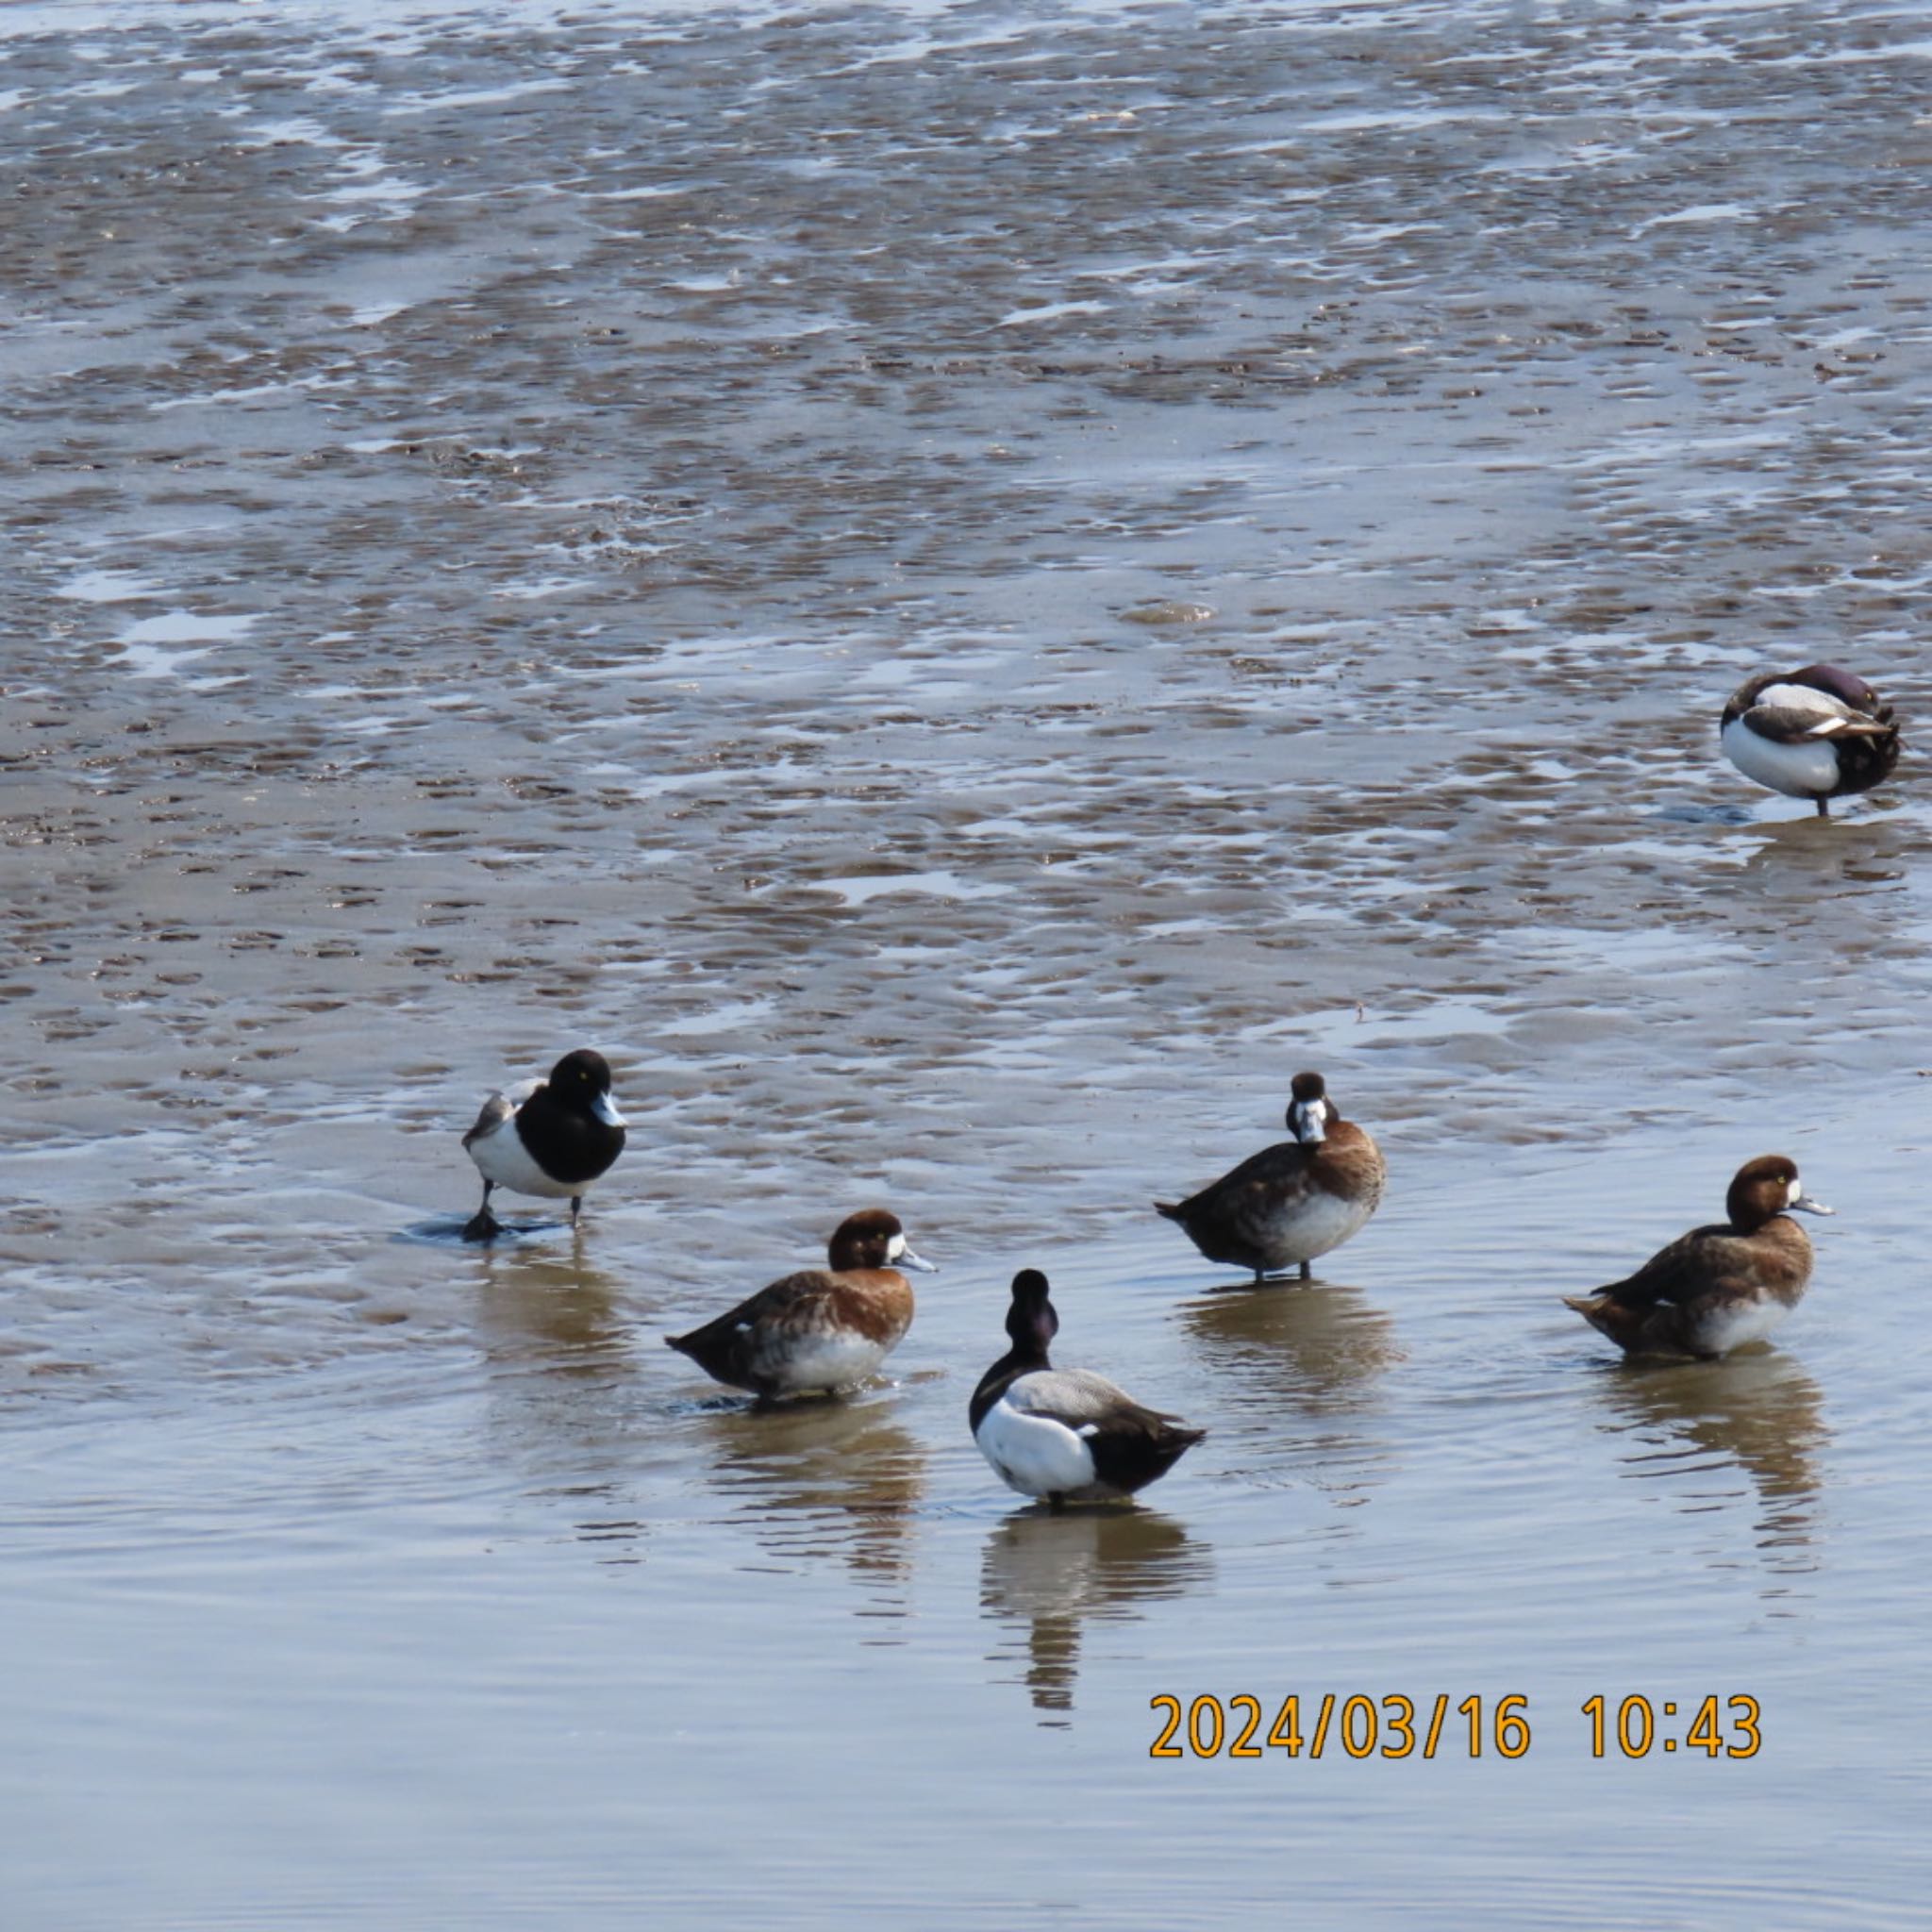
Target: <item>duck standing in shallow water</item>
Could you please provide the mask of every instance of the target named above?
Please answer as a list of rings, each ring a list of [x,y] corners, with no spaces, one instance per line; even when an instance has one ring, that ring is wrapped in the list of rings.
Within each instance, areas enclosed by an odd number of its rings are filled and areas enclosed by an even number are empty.
[[[1005,1327],[1012,1346],[980,1379],[968,1413],[974,1437],[989,1463],[1008,1486],[1024,1494],[1046,1498],[1057,1510],[1068,1501],[1123,1499],[1160,1477],[1207,1433],[1174,1417],[1143,1407],[1109,1380],[1089,1371],[1053,1369],[1047,1351],[1059,1326],[1045,1275],[1031,1268],[1015,1275]]]
[[[1294,1140],[1267,1148],[1179,1205],[1156,1202],[1158,1212],[1180,1224],[1207,1259],[1253,1269],[1257,1281],[1298,1264],[1301,1280],[1311,1279],[1311,1259],[1334,1249],[1357,1234],[1380,1205],[1387,1171],[1379,1149],[1366,1130],[1339,1117],[1319,1073],[1306,1072],[1294,1075],[1286,1121]]]
[[[714,1320],[680,1337],[666,1337],[667,1345],[688,1356],[715,1380],[769,1398],[847,1389],[870,1376],[903,1338],[914,1315],[914,1293],[900,1266],[936,1273],[937,1268],[911,1251],[897,1217],[876,1208],[852,1215],[838,1227],[828,1245],[828,1269],[800,1272],[773,1283]]]
[[[503,1231],[490,1208],[491,1193],[498,1185],[515,1192],[571,1200],[573,1226],[577,1222],[584,1191],[615,1162],[625,1142],[625,1123],[610,1099],[611,1073],[603,1055],[585,1048],[563,1056],[545,1080],[532,1080],[490,1097],[462,1142],[484,1180],[480,1208],[461,1231],[465,1241],[489,1242]]]
[[[1868,791],[1890,774],[1899,758],[1902,739],[1892,710],[1864,680],[1835,666],[1817,664],[1788,674],[1765,674],[1745,683],[1726,704],[1721,721],[1721,743],[1727,758],[1746,777],[1785,795],[1815,800],[1819,817],[1828,816],[1828,799]]]
[[[1828,1215],[1834,1211],[1804,1194],[1795,1163],[1781,1155],[1753,1158],[1738,1171],[1726,1194],[1727,1224],[1695,1228],[1666,1246],[1633,1274],[1584,1297],[1563,1297],[1565,1303],[1630,1355],[1667,1354],[1715,1359],[1745,1342],[1761,1339],[1781,1323],[1805,1293],[1812,1267],[1812,1247],[1804,1230],[1788,1216],[1794,1210]]]

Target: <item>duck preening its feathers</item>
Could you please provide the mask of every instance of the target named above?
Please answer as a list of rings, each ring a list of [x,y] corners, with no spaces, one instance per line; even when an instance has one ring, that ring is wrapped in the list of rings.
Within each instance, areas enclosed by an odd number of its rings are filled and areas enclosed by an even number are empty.
[[[1760,675],[1745,683],[1728,701],[1720,719],[1721,743],[1729,760],[1747,777],[1784,795],[1814,799],[1819,816],[1827,816],[1830,798],[1866,792],[1890,775],[1903,747],[1893,710],[1864,679],[1833,665],[1814,664],[1794,672]]]

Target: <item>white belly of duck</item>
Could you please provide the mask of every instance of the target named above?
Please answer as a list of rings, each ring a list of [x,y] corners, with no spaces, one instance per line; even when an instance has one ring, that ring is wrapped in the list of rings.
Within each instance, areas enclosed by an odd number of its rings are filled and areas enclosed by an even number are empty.
[[[877,1371],[888,1350],[881,1344],[856,1334],[822,1330],[806,1336],[789,1335],[769,1361],[758,1364],[785,1392],[799,1393],[847,1389],[866,1380]]]
[[[1694,1330],[1695,1342],[1701,1351],[1720,1357],[1750,1342],[1765,1340],[1783,1323],[1790,1311],[1784,1304],[1769,1299],[1756,1304],[1706,1312],[1699,1318]]]
[[[1268,1245],[1274,1251],[1274,1266],[1314,1259],[1346,1241],[1367,1223],[1374,1205],[1373,1201],[1347,1201],[1317,1188],[1269,1224],[1267,1231]]]
[[[1840,780],[1838,755],[1829,741],[1778,741],[1761,737],[1740,718],[1724,726],[1721,736],[1724,751],[1739,771],[1762,786],[1789,796],[1812,798],[1831,792]]]
[[[507,1119],[488,1136],[472,1141],[467,1149],[484,1179],[519,1193],[554,1198],[570,1198],[586,1192],[590,1182],[563,1183],[549,1176],[525,1149],[513,1118]]]
[[[1075,1495],[1095,1489],[1095,1466],[1086,1437],[1093,1431],[1093,1424],[1076,1429],[1053,1417],[1016,1409],[1004,1395],[982,1418],[974,1438],[990,1464],[1010,1488],[1029,1496]]]

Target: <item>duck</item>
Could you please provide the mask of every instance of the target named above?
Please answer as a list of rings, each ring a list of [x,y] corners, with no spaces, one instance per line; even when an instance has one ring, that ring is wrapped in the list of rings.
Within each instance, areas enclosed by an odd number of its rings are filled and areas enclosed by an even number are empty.
[[[1819,817],[1829,817],[1829,799],[1868,791],[1891,774],[1903,745],[1893,711],[1865,680],[1834,665],[1813,664],[1793,672],[1759,675],[1740,687],[1724,707],[1721,721],[1721,744],[1728,759],[1740,773],[1761,785],[1788,796],[1814,799]]]
[[[503,1231],[490,1206],[492,1191],[499,1186],[515,1192],[570,1200],[572,1226],[576,1227],[586,1189],[612,1166],[625,1144],[626,1124],[610,1098],[611,1072],[604,1055],[592,1049],[576,1049],[561,1057],[545,1079],[533,1079],[491,1095],[461,1141],[483,1179],[482,1204],[461,1231],[464,1241],[491,1242]]]
[[[1805,1230],[1790,1217],[1794,1210],[1827,1216],[1835,1211],[1805,1193],[1795,1162],[1781,1154],[1756,1158],[1740,1168],[1726,1191],[1726,1223],[1694,1228],[1664,1247],[1633,1274],[1581,1297],[1563,1296],[1564,1303],[1629,1355],[1663,1354],[1714,1359],[1771,1333],[1801,1300],[1812,1273],[1813,1250]]]
[[[1286,1120],[1293,1140],[1266,1148],[1180,1204],[1155,1202],[1156,1211],[1181,1225],[1207,1259],[1252,1269],[1257,1284],[1297,1264],[1302,1281],[1312,1279],[1311,1261],[1353,1238],[1374,1214],[1384,1193],[1387,1168],[1378,1146],[1363,1128],[1340,1117],[1320,1073],[1305,1072],[1293,1075]]]
[[[968,1406],[972,1434],[988,1462],[1008,1487],[1024,1494],[1045,1499],[1057,1512],[1071,1501],[1114,1500],[1130,1496],[1164,1475],[1208,1432],[1140,1404],[1106,1377],[1089,1371],[1053,1368],[1048,1350],[1059,1327],[1046,1275],[1030,1267],[1015,1274],[1004,1327],[1012,1346],[983,1375]]]
[[[882,1208],[848,1215],[828,1241],[828,1268],[800,1272],[776,1280],[729,1310],[682,1336],[666,1336],[666,1345],[689,1357],[713,1379],[769,1400],[800,1394],[839,1392],[869,1378],[906,1335],[914,1314],[914,1293],[901,1268],[937,1274],[937,1267],[911,1250],[898,1217]]]

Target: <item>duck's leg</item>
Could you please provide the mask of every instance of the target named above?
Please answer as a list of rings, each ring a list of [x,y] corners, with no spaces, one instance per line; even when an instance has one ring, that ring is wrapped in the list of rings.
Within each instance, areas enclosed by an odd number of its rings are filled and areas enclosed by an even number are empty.
[[[1819,795],[1816,800],[1817,809],[1817,815],[1822,818],[1829,818],[1828,796],[1824,795]]]
[[[481,1243],[492,1241],[502,1231],[500,1224],[491,1211],[489,1202],[495,1184],[486,1178],[482,1202],[476,1213],[463,1227],[461,1237],[465,1242]]]
[[[1051,1513],[1058,1515],[1064,1514],[1066,1507],[1066,1500],[1063,1492],[1049,1492],[1047,1499]]]
[[[1305,1259],[1300,1263],[1299,1277],[1301,1281],[1306,1283],[1312,1281],[1312,1274],[1311,1260]]]
[[[583,1195],[577,1194],[571,1197],[571,1224],[574,1232],[577,1226]]]

